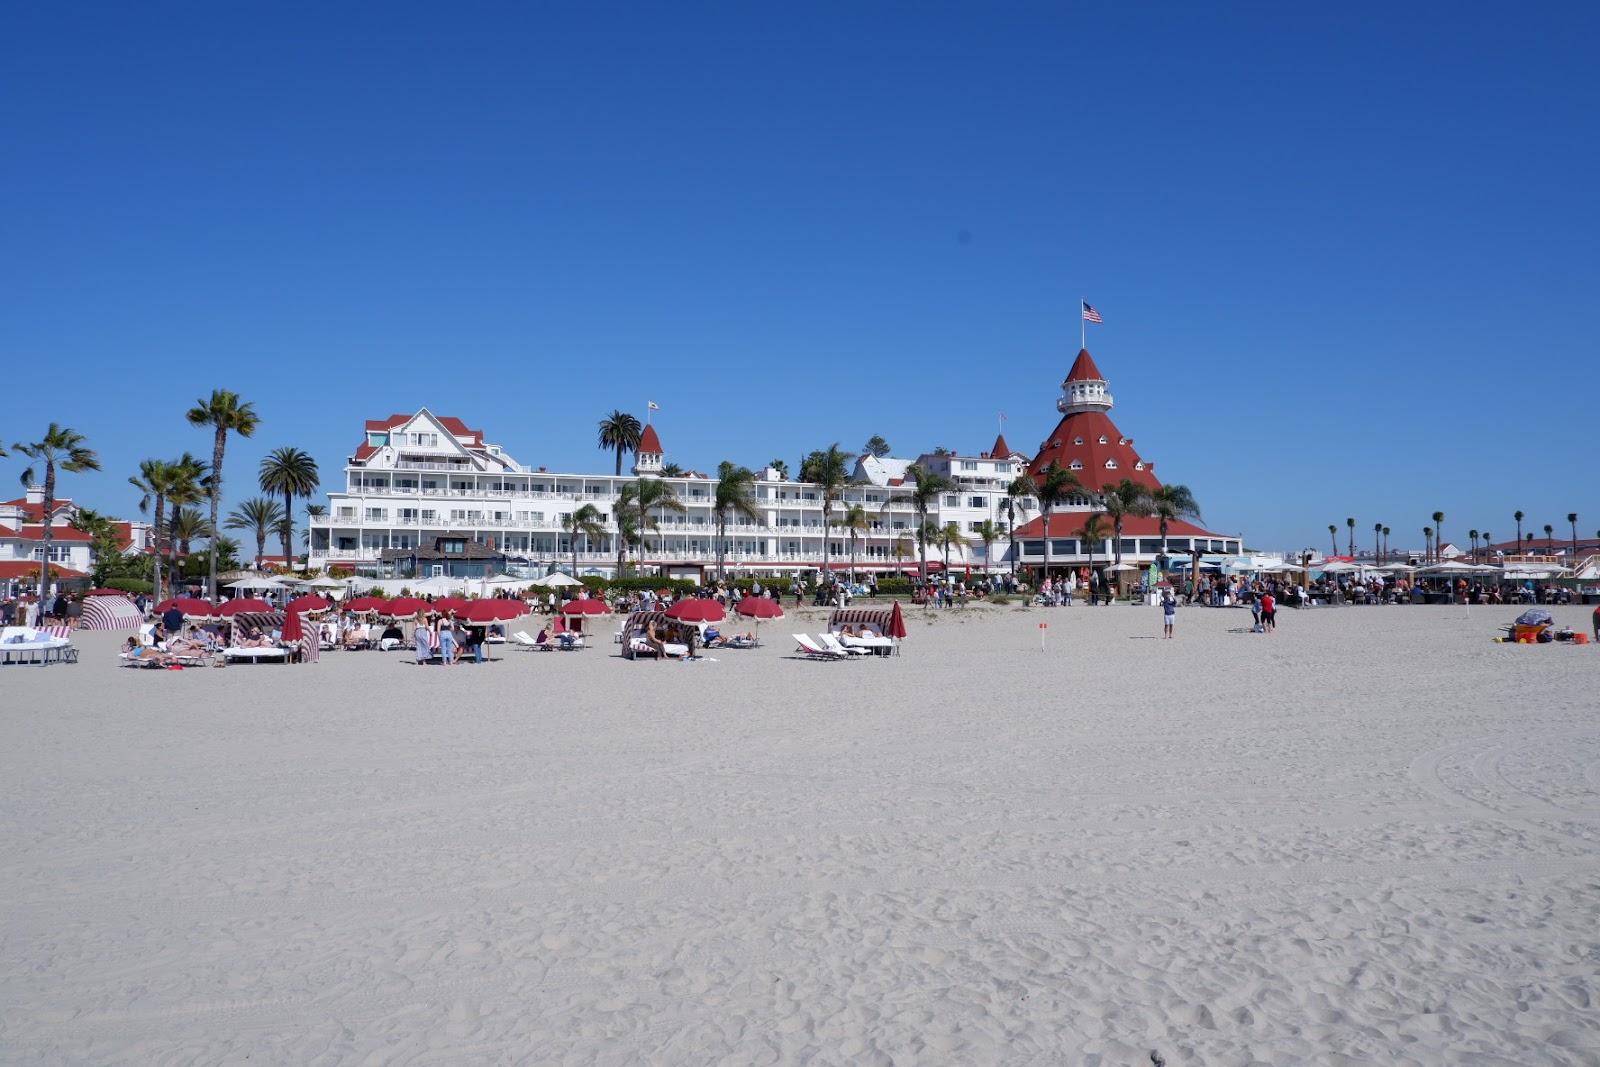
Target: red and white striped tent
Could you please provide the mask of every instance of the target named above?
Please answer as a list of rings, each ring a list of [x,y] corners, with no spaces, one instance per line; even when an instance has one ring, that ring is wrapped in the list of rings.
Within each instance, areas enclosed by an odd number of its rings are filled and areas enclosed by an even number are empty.
[[[98,595],[84,599],[80,628],[87,630],[136,630],[144,621],[143,615],[129,598],[122,596]]]

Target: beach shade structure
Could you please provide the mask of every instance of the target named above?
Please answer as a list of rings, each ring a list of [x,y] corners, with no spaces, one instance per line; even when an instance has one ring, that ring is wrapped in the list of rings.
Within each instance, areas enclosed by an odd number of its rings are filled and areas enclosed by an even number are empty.
[[[414,616],[417,612],[430,610],[430,605],[424,600],[414,597],[401,597],[387,601],[385,607],[379,611],[384,614],[395,617]]]
[[[157,604],[154,609],[156,614],[162,614],[175,607],[184,613],[185,617],[196,618],[211,618],[219,614],[217,610],[209,601],[197,598],[185,597],[169,598]]]
[[[889,626],[886,635],[897,639],[903,639],[908,636],[899,601],[897,599],[893,604]]]
[[[353,599],[346,606],[346,610],[355,613],[380,612],[387,612],[390,602],[387,598],[365,596]]]
[[[348,587],[344,581],[326,576],[321,576],[307,583],[310,587],[328,589],[344,589]]]
[[[1315,568],[1326,574],[1331,573],[1349,573],[1363,569],[1354,563],[1335,559],[1334,561],[1325,563],[1319,568]]]
[[[736,609],[739,615],[759,620],[780,618],[784,616],[783,609],[778,601],[764,597],[746,596],[739,601]]]
[[[226,588],[237,590],[266,590],[286,588],[284,583],[276,579],[264,577],[248,577],[226,584]]]
[[[488,598],[471,602],[458,613],[462,620],[472,623],[488,623],[513,620],[521,617],[527,613],[526,605],[521,600],[511,599]]]
[[[561,608],[561,614],[569,616],[580,615],[604,615],[611,614],[610,608],[601,600],[594,598],[588,598],[568,601]]]
[[[291,603],[285,613],[285,617],[281,632],[282,642],[299,647],[302,663],[319,661],[320,656],[320,641],[317,628],[305,626],[301,613],[292,606],[298,601]]]
[[[286,609],[291,615],[303,612],[319,612],[328,610],[333,606],[331,602],[321,596],[313,595],[306,595],[292,600],[287,604]]]
[[[722,606],[713,599],[684,599],[666,608],[664,613],[666,617],[674,620],[700,623],[719,622],[727,616]]]
[[[448,612],[458,613],[464,610],[471,602],[465,598],[453,596],[447,596],[434,599],[430,610],[442,613]]]
[[[79,627],[86,630],[128,630],[139,626],[143,621],[143,614],[125,594],[114,596],[99,594],[85,601]]]
[[[574,587],[583,585],[582,581],[578,579],[561,572],[556,572],[532,581],[529,584],[546,588]]]
[[[223,603],[218,610],[218,614],[224,617],[231,618],[243,612],[269,613],[274,610],[272,606],[264,600],[253,598],[237,598]]]
[[[106,596],[122,596],[126,597],[128,595],[125,591],[113,589],[91,589],[82,594],[87,597]]]

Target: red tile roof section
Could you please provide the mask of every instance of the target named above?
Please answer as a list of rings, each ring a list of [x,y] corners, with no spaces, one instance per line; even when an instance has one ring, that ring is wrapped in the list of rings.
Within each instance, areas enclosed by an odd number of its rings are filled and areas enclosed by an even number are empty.
[[[1095,364],[1087,349],[1081,349],[1072,366],[1067,377],[1066,382],[1081,381],[1102,381],[1106,380]]]
[[[995,443],[990,452],[990,455],[995,458],[1004,458],[1008,457],[1012,454],[1011,450],[1004,437],[1003,432],[998,435]]]
[[[1126,440],[1106,413],[1091,411],[1065,415],[1029,466],[1028,473],[1038,479],[1053,459],[1064,469],[1071,470],[1073,461],[1081,462],[1083,468],[1073,471],[1088,489],[1098,491],[1107,483],[1116,483],[1127,477],[1154,490],[1161,485],[1148,463],[1143,470],[1136,469],[1141,459],[1133,449],[1131,439]],[[1116,461],[1116,469],[1108,469],[1105,464],[1109,460]],[[1106,438],[1106,444],[1099,443],[1101,436]],[[1074,443],[1081,437],[1083,444]]]
[[[364,460],[375,454],[378,450],[378,446],[367,444],[361,444],[357,449],[353,457],[357,460]]]
[[[39,561],[9,561],[0,561],[0,579],[20,579],[39,576],[41,565]],[[52,564],[51,569],[52,579],[79,579],[89,577],[86,573]]]
[[[43,541],[43,528],[40,524],[24,525],[20,530],[0,526],[0,537],[19,538],[23,540]],[[57,526],[52,528],[52,540],[56,542],[88,542],[93,540],[90,535],[70,527]]]
[[[648,424],[644,428],[639,446],[636,451],[640,453],[647,453],[662,454],[664,451],[661,446],[659,438],[653,426]]]
[[[454,436],[468,438],[475,444],[482,445],[482,430],[470,430],[459,418],[434,416],[441,425]],[[391,416],[386,420],[366,420],[366,428],[367,432],[383,432],[404,424],[415,418],[415,414],[397,414]]]
[[[1057,511],[1050,519],[1051,538],[1066,538],[1076,536],[1071,532],[1080,528],[1089,512]],[[1156,517],[1128,516],[1124,521],[1123,537],[1160,537],[1160,520]],[[1169,522],[1168,537],[1193,537],[1220,538],[1236,536],[1214,533],[1182,520]],[[1040,516],[1016,529],[1017,538],[1044,537],[1044,517]],[[1110,531],[1110,519],[1102,519],[1108,530],[1108,537],[1114,536]]]

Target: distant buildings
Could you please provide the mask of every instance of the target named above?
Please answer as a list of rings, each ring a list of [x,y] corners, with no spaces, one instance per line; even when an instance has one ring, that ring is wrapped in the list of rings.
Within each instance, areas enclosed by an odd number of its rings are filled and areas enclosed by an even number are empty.
[[[43,534],[44,491],[42,486],[31,485],[23,497],[0,502],[0,591],[8,595],[37,585],[45,550]],[[50,558],[53,582],[86,581],[94,562],[91,536],[70,526],[81,510],[71,499],[56,499],[48,522],[51,528]],[[141,522],[119,522],[114,525],[122,539],[124,552],[147,552],[152,542],[149,524]]]
[[[610,575],[618,560],[614,506],[621,488],[641,476],[662,477],[665,453],[657,427],[646,425],[630,474],[559,473],[522,463],[460,420],[424,410],[366,422],[363,439],[346,461],[344,488],[329,493],[328,514],[310,519],[310,564],[390,577],[475,576],[492,569],[530,575],[577,566],[579,573]],[[836,567],[884,571],[914,565],[921,558],[907,469],[914,463],[951,481],[927,514],[940,531],[955,523],[963,542],[927,551],[934,569],[1006,570],[1011,564],[1009,531],[1016,522],[1022,565],[1042,564],[1044,531],[1036,499],[1006,490],[1025,470],[1037,474],[1054,458],[1093,486],[1129,475],[1154,488],[1160,482],[1107,417],[1112,403],[1106,382],[1083,350],[1064,383],[1061,423],[1032,460],[999,437],[989,452],[927,452],[912,460],[861,455],[831,517],[836,521],[854,504],[867,515],[864,531],[825,525],[819,488],[769,467],[757,472],[751,496],[758,518],[730,517],[724,546],[730,570],[782,575],[822,566],[826,543]],[[716,564],[715,479],[692,471],[666,478],[686,510],[660,514],[644,537],[642,558],[630,547],[629,562],[669,576],[705,577]],[[1088,558],[1072,532],[1093,504],[1087,495],[1060,508],[1051,524],[1052,558],[1065,563]],[[1172,525],[1170,549],[1185,553],[1196,539],[1202,551],[1238,553],[1240,539],[1181,522]],[[1123,557],[1141,560],[1155,557],[1154,520],[1128,520]],[[602,516],[603,536],[572,542],[561,521],[584,504],[592,504]],[[976,535],[986,522],[1003,532],[988,554]],[[1102,560],[1111,553],[1105,543],[1094,554]]]

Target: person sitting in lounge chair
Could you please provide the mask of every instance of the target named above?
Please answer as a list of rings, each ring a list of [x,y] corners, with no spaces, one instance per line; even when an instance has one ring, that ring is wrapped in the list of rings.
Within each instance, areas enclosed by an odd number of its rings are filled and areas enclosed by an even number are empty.
[[[122,656],[129,662],[148,663],[154,663],[164,666],[169,665],[175,661],[175,657],[169,655],[151,646],[142,646],[136,636],[130,636],[127,640]]]

